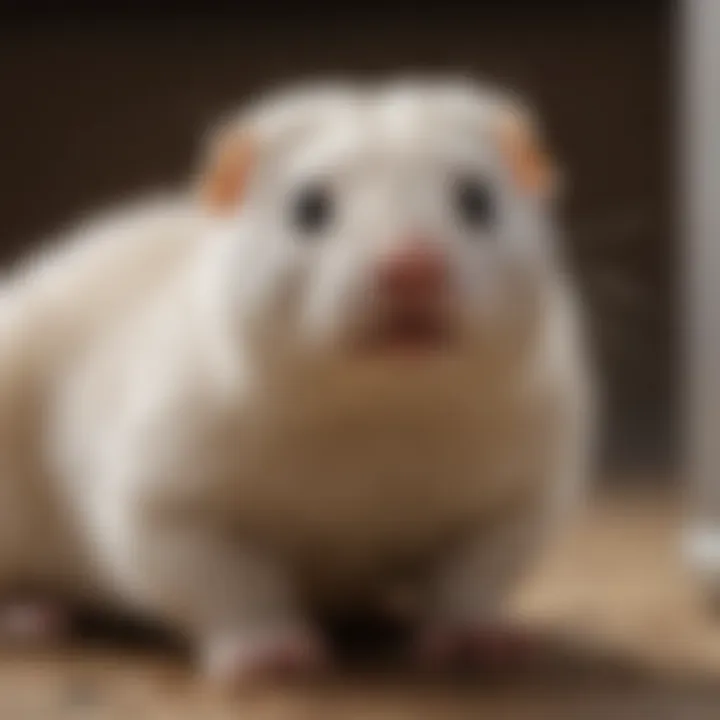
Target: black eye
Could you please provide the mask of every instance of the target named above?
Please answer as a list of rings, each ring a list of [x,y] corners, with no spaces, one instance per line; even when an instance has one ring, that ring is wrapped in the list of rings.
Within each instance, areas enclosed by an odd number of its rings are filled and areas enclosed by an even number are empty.
[[[484,229],[489,227],[495,219],[495,204],[492,189],[486,181],[474,178],[460,178],[453,187],[453,195],[455,210],[464,224],[471,229]]]
[[[333,199],[328,189],[322,185],[309,185],[300,190],[294,200],[292,208],[292,224],[305,235],[313,235],[319,233],[331,222],[333,214]]]

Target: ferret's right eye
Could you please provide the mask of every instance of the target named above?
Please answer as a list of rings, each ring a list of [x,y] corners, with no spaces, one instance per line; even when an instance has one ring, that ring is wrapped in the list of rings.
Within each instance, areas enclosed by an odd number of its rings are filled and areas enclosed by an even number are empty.
[[[324,230],[331,221],[333,216],[333,199],[328,189],[324,185],[308,185],[300,190],[293,199],[291,211],[291,221],[294,227],[306,236],[314,236]]]

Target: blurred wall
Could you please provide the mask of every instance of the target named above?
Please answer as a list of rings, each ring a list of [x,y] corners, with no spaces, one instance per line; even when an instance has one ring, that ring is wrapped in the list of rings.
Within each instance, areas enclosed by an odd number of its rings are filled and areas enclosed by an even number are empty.
[[[470,72],[517,87],[538,105],[569,183],[565,207],[568,249],[576,265],[591,313],[593,338],[607,404],[607,460],[614,468],[670,468],[678,451],[673,325],[673,237],[670,87],[671,16],[664,2],[506,2],[467,5],[441,3],[428,10],[384,10],[305,7],[302,12],[272,16],[272,11],[212,8],[212,2],[195,11],[102,8],[102,12],[68,5],[52,10],[51,4],[6,3],[0,29],[0,259],[5,263],[40,239],[42,234],[106,202],[185,178],[193,167],[198,137],[213,120],[256,90],[288,80],[331,74],[379,75],[389,71],[446,69]]]

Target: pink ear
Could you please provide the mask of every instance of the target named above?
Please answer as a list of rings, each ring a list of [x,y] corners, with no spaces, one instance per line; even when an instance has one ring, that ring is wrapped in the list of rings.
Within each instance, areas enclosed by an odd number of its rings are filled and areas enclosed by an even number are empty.
[[[520,191],[534,195],[548,196],[554,193],[556,182],[556,173],[549,155],[541,146],[540,142],[529,121],[517,114],[508,112],[501,120],[498,131],[498,139],[501,151],[509,166],[514,182]]]
[[[202,204],[214,213],[223,214],[229,211],[241,201],[254,155],[254,144],[246,132],[242,132],[235,128],[230,128],[216,138],[205,162],[200,181],[200,195]]]

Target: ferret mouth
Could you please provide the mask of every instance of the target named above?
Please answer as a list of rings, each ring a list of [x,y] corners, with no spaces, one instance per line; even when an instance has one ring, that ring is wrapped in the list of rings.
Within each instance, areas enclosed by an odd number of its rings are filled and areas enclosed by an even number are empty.
[[[381,316],[365,336],[364,349],[374,354],[433,354],[445,352],[453,346],[457,339],[448,318],[443,313],[414,309],[407,309],[388,313]]]

